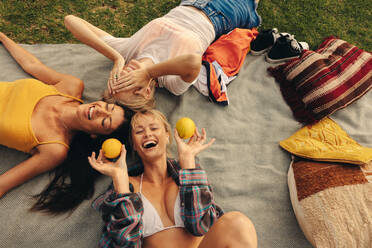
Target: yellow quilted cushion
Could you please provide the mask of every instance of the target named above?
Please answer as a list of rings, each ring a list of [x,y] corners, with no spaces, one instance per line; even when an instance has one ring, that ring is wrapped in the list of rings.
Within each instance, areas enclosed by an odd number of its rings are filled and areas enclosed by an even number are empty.
[[[327,117],[315,124],[306,126],[301,129],[287,139],[280,142],[280,146],[289,152],[295,155],[306,158],[320,161],[341,162],[361,165],[366,164],[372,159],[372,149],[362,146],[348,136],[346,132],[335,122],[331,119]]]

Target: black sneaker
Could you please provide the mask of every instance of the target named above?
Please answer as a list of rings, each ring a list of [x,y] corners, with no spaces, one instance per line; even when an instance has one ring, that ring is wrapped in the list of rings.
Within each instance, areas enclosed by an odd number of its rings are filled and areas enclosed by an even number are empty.
[[[278,30],[275,28],[272,29],[264,30],[260,32],[256,38],[251,43],[251,54],[254,55],[260,55],[264,53],[270,49],[274,44],[276,40],[279,36]]]
[[[298,58],[301,54],[304,49],[308,49],[308,44],[305,42],[297,42],[297,40],[295,40],[293,35],[280,35],[271,49],[266,55],[266,61],[270,63],[275,63],[284,62],[291,59]]]

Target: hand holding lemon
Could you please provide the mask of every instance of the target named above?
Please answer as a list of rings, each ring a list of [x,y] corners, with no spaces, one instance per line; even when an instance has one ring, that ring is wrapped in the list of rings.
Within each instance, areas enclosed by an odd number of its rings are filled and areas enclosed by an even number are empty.
[[[121,144],[119,140],[112,138],[104,141],[101,149],[97,158],[95,151],[92,152],[91,156],[88,156],[88,160],[92,168],[104,175],[111,177],[116,191],[120,193],[130,193],[126,159],[126,151],[125,146]]]
[[[110,139],[105,140],[102,145],[102,150],[105,157],[109,159],[113,159],[119,156],[121,152],[122,143],[118,140],[114,138],[110,138]]]
[[[183,117],[179,119],[176,124],[176,129],[181,139],[188,139],[194,135],[196,126],[193,120],[187,117]]]
[[[202,128],[202,132],[200,134],[194,123],[189,117],[185,117],[178,119],[174,133],[177,146],[178,154],[178,158],[181,168],[186,169],[191,169],[195,168],[195,156],[213,144],[215,140],[214,138],[207,142],[207,137],[206,133],[205,128]],[[182,141],[182,139],[190,139],[187,141]]]

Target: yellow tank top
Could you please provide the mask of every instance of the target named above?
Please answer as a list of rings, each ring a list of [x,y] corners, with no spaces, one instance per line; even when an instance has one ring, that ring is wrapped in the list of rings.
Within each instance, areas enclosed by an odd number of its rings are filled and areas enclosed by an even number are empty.
[[[51,143],[59,143],[69,148],[68,145],[61,141],[51,141],[39,142],[32,129],[31,122],[32,114],[37,103],[46,96],[57,95],[68,97],[78,101],[82,103],[82,100],[75,97],[60,93],[55,87],[34,79],[22,79],[11,82],[0,82],[0,144],[18,150],[28,153],[37,145]]]

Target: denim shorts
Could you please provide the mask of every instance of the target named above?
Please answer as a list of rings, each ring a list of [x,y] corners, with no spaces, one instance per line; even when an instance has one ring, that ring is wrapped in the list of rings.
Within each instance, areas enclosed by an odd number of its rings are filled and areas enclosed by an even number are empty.
[[[192,6],[197,8],[201,10],[208,16],[212,23],[214,27],[216,35],[215,39],[219,38],[220,36],[229,32],[236,28],[249,28],[258,27],[261,23],[261,18],[257,12],[257,4],[255,0],[182,0],[180,5],[187,6]]]

